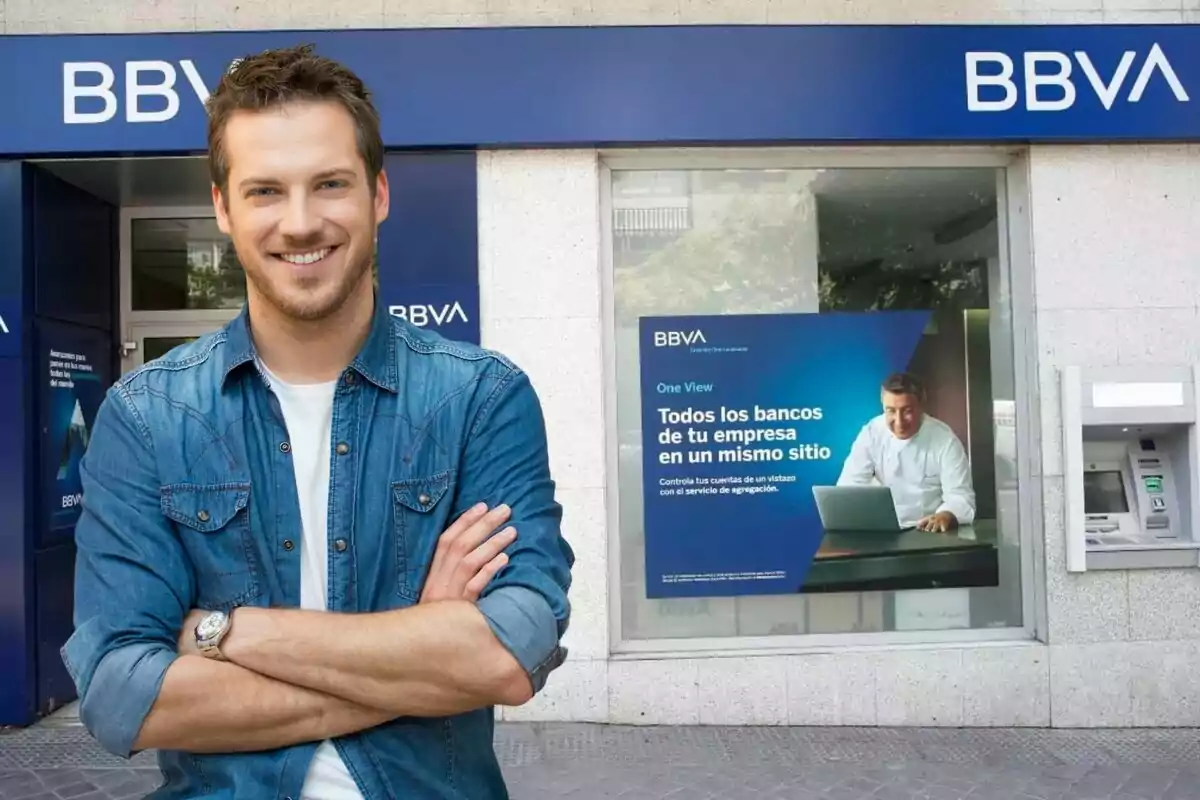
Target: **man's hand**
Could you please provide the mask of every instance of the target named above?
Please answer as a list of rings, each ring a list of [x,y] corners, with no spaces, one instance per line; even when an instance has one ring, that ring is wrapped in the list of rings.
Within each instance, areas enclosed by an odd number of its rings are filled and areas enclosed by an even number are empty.
[[[956,517],[951,512],[943,511],[923,518],[916,525],[917,529],[924,531],[943,533],[957,527],[958,522]]]
[[[459,517],[439,538],[428,576],[425,581],[419,603],[466,599],[474,603],[494,575],[508,563],[508,557],[502,551],[514,541],[517,534],[511,527],[493,534],[509,517],[512,510],[505,504],[489,511],[483,503],[474,506]]]

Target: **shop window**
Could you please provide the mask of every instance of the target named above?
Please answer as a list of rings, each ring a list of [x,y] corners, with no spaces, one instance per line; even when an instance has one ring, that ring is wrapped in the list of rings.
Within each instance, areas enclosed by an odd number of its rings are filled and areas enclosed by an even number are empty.
[[[130,263],[132,311],[226,310],[240,308],[246,299],[245,275],[228,237],[221,233],[214,218],[136,218],[131,220],[131,259]]]
[[[1022,627],[1023,623],[1010,293],[1002,225],[1003,168],[910,168],[649,170],[612,168],[611,180],[616,420],[620,604],[622,641]],[[940,513],[947,531],[913,530],[913,524]]]

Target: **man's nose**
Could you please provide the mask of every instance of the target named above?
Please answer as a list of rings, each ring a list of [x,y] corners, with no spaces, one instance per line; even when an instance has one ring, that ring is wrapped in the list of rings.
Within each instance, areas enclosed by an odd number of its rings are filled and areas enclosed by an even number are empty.
[[[279,226],[280,231],[285,237],[303,240],[312,238],[319,230],[319,220],[307,198],[302,195],[294,195],[289,198],[285,208],[284,214]]]

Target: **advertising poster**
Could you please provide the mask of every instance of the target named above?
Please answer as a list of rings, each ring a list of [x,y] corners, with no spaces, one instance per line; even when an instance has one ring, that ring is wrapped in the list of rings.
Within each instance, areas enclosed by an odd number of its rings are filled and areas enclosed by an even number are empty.
[[[959,439],[946,426],[926,416],[919,436],[901,430],[904,441],[889,442],[881,388],[888,378],[910,370],[931,317],[926,311],[898,312],[646,317],[639,321],[646,582],[649,598],[722,596],[997,585],[997,556],[987,522],[958,511],[970,524],[934,532],[913,524],[913,497],[934,513],[941,504],[939,481],[960,491],[971,475],[964,448],[957,462],[945,455]],[[873,451],[891,485],[865,476],[864,457]],[[870,422],[873,444],[861,440],[850,468],[846,459]],[[845,471],[854,475],[855,486],[837,486]]]
[[[105,334],[71,326],[43,322],[40,340],[42,394],[42,482],[48,532],[71,530],[79,516],[82,493],[79,468],[98,409],[111,382],[108,365],[110,344]]]

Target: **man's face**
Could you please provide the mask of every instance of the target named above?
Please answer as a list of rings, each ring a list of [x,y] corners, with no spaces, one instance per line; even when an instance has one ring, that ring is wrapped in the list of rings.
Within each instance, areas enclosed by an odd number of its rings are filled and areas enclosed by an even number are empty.
[[[916,396],[909,394],[900,394],[883,391],[881,396],[885,419],[888,427],[895,437],[902,440],[908,439],[915,435],[919,430],[923,414],[919,400]]]
[[[225,131],[225,152],[230,169],[224,198],[214,186],[213,195],[219,228],[230,236],[248,279],[247,290],[252,303],[266,303],[290,318],[308,321],[324,319],[341,308],[370,279],[377,225],[387,217],[388,189],[385,176],[380,174],[374,198],[356,142],[356,131],[352,116],[337,103],[322,103],[294,103],[261,112],[238,112],[229,119]]]

